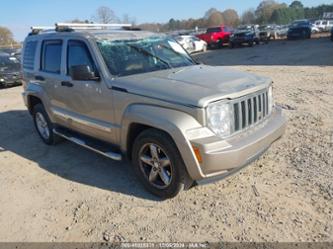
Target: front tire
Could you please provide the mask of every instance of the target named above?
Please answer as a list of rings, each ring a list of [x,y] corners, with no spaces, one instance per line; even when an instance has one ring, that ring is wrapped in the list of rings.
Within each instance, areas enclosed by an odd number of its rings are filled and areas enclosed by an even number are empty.
[[[53,133],[53,125],[50,120],[47,114],[43,105],[42,104],[38,104],[34,106],[33,111],[33,118],[35,126],[36,129],[39,135],[45,144],[49,145],[53,145],[54,144],[58,141],[58,137]]]
[[[132,153],[132,162],[136,173],[146,189],[153,194],[164,199],[175,197],[179,192],[190,187],[193,182],[190,178],[187,172],[182,158],[174,142],[169,135],[161,131],[154,129],[149,129],[142,132],[137,138],[134,143]]]

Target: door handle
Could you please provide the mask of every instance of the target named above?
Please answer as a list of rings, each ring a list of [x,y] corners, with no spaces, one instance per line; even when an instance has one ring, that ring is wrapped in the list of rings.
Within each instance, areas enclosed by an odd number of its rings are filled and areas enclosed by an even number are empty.
[[[61,84],[62,86],[69,87],[73,87],[74,85],[70,82],[66,81],[62,81]]]
[[[45,78],[41,76],[37,75],[35,76],[35,80],[41,81],[45,81]]]

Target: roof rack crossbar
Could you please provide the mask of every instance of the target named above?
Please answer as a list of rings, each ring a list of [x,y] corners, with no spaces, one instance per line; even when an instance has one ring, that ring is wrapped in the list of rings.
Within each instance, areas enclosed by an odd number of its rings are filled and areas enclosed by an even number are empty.
[[[40,33],[56,31],[63,32],[67,31],[84,30],[109,29],[111,28],[114,29],[118,29],[116,28],[123,29],[129,29],[133,26],[130,24],[100,24],[80,23],[56,23],[55,26],[32,26],[31,29],[31,35],[35,35]]]
[[[31,28],[31,32],[34,33],[44,32],[49,31],[54,31],[55,29],[54,27],[50,26],[32,26]]]
[[[125,28],[132,27],[132,25],[130,24],[95,24],[77,23],[55,23],[56,29],[72,29],[76,30],[87,29],[98,29],[115,28]]]

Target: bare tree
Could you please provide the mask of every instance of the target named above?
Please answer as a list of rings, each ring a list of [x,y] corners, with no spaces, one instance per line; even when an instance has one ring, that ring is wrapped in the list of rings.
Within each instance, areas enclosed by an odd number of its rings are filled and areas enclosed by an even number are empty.
[[[0,25],[0,44],[1,46],[5,46],[12,45],[16,43],[14,40],[12,32],[7,28],[5,27],[1,27]]]
[[[256,20],[255,11],[254,9],[250,9],[248,10],[247,10],[242,14],[241,21],[244,24],[254,24]]]
[[[260,23],[265,23],[269,22],[272,16],[272,14],[274,11],[275,10],[285,6],[285,4],[281,4],[274,0],[263,0],[259,5],[256,10],[255,13],[257,17],[257,21]]]
[[[225,25],[227,25],[233,27],[237,26],[240,22],[240,20],[237,12],[233,9],[229,9],[225,10],[222,14],[223,14],[224,22],[225,20]]]
[[[209,9],[205,12],[204,19],[209,19],[209,18],[213,13],[218,12],[219,12],[217,9],[212,7],[212,8]]]
[[[208,27],[219,26],[224,24],[224,20],[223,16],[221,12],[213,12],[215,13],[211,14],[207,21],[207,23]]]
[[[105,24],[113,23],[118,21],[118,19],[113,10],[106,6],[100,6],[96,11],[96,13],[94,17],[94,20],[97,22]]]
[[[122,23],[127,24],[132,24],[134,26],[136,23],[136,19],[135,17],[131,17],[127,14],[124,14],[122,19]]]
[[[86,24],[93,23],[88,20],[83,20],[76,18],[67,22],[72,23],[81,23]]]

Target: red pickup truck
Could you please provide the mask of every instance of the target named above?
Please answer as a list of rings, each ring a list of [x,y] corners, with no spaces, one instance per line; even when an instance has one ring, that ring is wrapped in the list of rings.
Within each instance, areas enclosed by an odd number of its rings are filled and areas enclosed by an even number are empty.
[[[232,32],[232,29],[228,27],[224,26],[219,26],[221,27],[216,27],[208,28],[206,32],[206,33],[198,35],[196,36],[200,39],[203,40],[207,43],[209,47],[222,47],[224,44],[229,42],[229,39]]]

